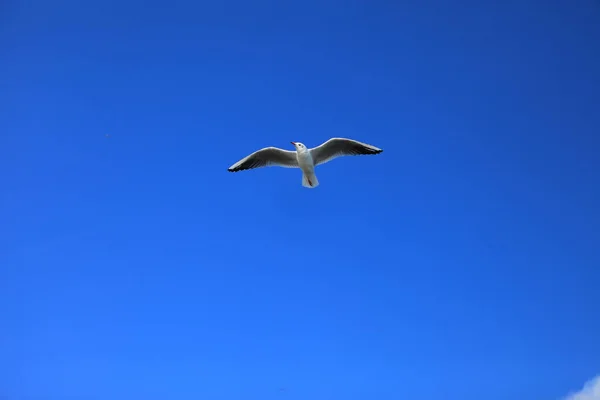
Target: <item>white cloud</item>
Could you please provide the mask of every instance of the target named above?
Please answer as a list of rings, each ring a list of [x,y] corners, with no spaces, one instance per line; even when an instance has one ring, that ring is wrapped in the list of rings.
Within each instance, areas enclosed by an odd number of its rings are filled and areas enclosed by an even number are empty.
[[[587,382],[581,390],[573,393],[564,398],[564,400],[600,400],[600,374],[593,379]]]

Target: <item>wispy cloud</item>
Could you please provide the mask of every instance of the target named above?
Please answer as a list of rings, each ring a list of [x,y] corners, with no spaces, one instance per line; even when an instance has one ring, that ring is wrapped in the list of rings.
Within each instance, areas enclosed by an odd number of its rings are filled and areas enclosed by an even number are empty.
[[[564,400],[600,400],[600,375],[587,382],[581,390],[573,393],[564,398]]]

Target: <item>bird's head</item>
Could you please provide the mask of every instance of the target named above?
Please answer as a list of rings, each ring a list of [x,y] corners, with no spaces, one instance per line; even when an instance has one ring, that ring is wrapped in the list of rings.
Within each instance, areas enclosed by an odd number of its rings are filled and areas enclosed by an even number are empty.
[[[298,142],[291,142],[291,144],[293,144],[297,152],[298,151],[306,150],[306,146],[302,143]]]

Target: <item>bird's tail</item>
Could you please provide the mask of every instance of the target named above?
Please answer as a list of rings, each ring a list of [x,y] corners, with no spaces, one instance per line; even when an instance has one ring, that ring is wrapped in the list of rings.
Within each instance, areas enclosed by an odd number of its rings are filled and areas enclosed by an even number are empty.
[[[315,188],[319,185],[319,181],[314,173],[309,175],[303,173],[302,180],[302,186],[309,188]]]

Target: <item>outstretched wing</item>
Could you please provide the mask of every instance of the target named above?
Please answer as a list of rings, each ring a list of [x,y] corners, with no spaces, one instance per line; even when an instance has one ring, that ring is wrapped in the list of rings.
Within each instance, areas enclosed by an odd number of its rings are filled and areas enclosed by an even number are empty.
[[[228,172],[234,172],[270,166],[277,166],[289,168],[299,167],[296,156],[296,152],[281,149],[273,147],[268,147],[257,151],[242,159],[228,168]]]
[[[358,155],[372,155],[381,153],[383,150],[374,146],[357,141],[345,138],[332,138],[317,147],[310,149],[310,152],[315,166],[325,163],[333,159],[341,156]]]

